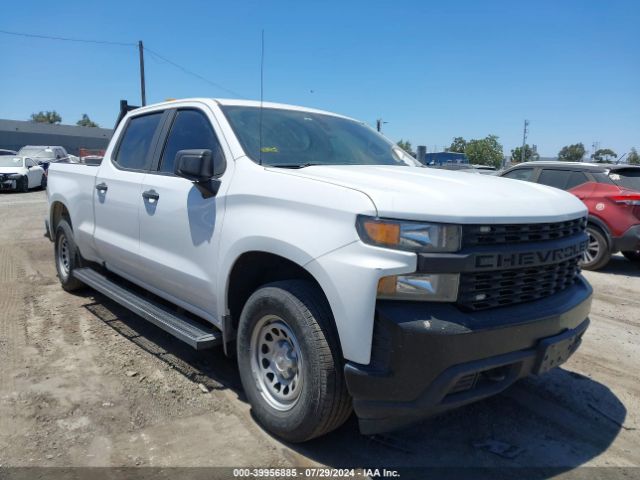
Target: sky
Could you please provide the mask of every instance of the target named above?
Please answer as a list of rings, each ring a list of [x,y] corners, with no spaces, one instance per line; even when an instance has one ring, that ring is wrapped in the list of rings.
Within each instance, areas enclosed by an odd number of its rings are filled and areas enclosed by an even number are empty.
[[[522,143],[523,121],[529,119],[528,144],[536,144],[541,156],[555,156],[563,145],[582,142],[589,151],[594,143],[622,154],[634,146],[640,150],[640,1],[633,0],[437,1],[347,1],[191,1],[11,1],[1,11],[0,30],[24,33],[136,44],[140,39],[149,50],[145,58],[147,103],[182,97],[260,98],[261,31],[265,32],[264,99],[334,111],[362,120],[373,126],[378,118],[384,119],[383,133],[393,140],[403,139],[437,152],[450,144],[453,137],[481,138],[489,134],[497,134],[506,154]],[[65,123],[74,123],[85,113],[102,126],[113,127],[121,99],[140,104],[138,46],[80,43],[0,34],[0,118],[26,120],[39,110],[57,110]],[[155,53],[208,80],[189,74],[151,53]]]

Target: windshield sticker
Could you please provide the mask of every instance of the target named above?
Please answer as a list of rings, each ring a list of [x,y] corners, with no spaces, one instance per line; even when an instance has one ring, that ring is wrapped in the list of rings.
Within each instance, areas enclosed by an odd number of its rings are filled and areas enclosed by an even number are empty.
[[[262,147],[261,150],[262,153],[278,153],[278,148],[276,147]]]

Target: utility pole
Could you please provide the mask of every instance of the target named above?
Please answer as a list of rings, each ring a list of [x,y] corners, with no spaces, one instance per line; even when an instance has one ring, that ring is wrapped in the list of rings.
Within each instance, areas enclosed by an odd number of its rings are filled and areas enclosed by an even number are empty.
[[[525,159],[525,148],[528,131],[529,121],[525,119],[524,121],[523,138],[521,153],[521,163],[524,163]]]
[[[139,52],[140,71],[141,93],[141,98],[142,106],[146,105],[145,77],[144,66],[144,51],[143,42],[139,40],[138,44]]]
[[[389,123],[385,121],[384,122],[382,118],[376,120],[376,128],[378,132],[381,132],[382,126],[384,124]]]

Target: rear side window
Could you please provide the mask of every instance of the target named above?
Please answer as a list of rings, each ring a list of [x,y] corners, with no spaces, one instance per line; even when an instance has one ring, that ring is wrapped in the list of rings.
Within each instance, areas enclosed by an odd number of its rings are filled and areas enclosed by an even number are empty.
[[[527,181],[531,181],[534,169],[532,168],[519,168],[506,173],[503,177],[520,180]]]
[[[158,127],[163,112],[159,112],[152,114],[131,118],[128,123],[119,145],[118,151],[114,160],[119,167],[127,169],[138,170],[143,170],[148,168],[150,161],[149,151],[155,132]]]
[[[583,184],[589,182],[588,177],[583,172],[579,172],[573,171],[569,177],[565,186],[565,189],[568,190]]]
[[[538,183],[561,189],[565,189],[568,182],[569,178],[573,172],[567,170],[543,169],[538,179]]]
[[[165,145],[160,164],[160,171],[166,173],[174,173],[175,159],[177,152],[181,150],[192,149],[206,149],[211,150],[213,155],[222,155],[219,143],[208,118],[201,112],[197,110],[179,110],[175,117]]]

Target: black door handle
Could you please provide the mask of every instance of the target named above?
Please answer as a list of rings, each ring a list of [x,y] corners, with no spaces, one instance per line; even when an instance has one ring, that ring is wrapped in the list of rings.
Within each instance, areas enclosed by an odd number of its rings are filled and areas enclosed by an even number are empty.
[[[156,201],[159,199],[159,195],[156,191],[152,189],[153,190],[149,190],[142,192],[142,197],[148,200],[152,201]]]
[[[100,192],[106,192],[108,189],[108,187],[106,183],[102,182],[102,183],[96,185],[95,188]]]

